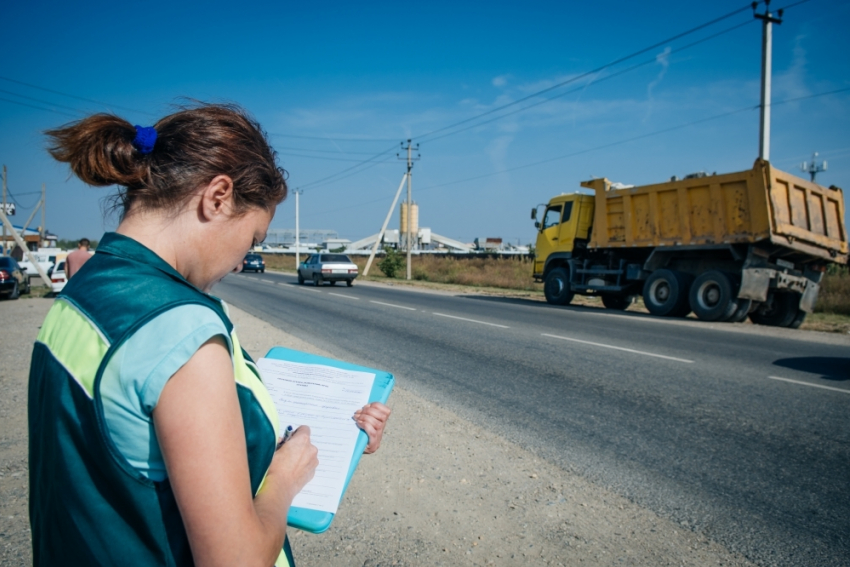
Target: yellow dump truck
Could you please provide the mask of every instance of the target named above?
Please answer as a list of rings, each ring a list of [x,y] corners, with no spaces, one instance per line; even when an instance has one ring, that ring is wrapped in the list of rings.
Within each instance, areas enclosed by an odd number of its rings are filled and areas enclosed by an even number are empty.
[[[625,186],[597,178],[580,184],[595,193],[562,194],[551,199],[540,217],[539,206],[531,211],[538,233],[533,278],[543,282],[547,302],[558,305],[569,304],[575,294],[600,296],[605,307],[625,310],[640,293],[649,312],[658,316],[684,317],[692,311],[702,320],[740,322],[749,317],[754,323],[796,328],[813,309],[822,276],[828,263],[848,263],[848,245],[842,189],[824,187],[773,168],[767,161],[757,160],[751,170],[719,175],[696,174],[653,185]]]

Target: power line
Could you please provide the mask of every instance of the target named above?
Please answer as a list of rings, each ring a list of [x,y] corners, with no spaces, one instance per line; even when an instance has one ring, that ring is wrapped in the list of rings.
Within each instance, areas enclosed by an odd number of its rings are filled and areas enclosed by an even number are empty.
[[[2,101],[22,106],[63,115],[72,117],[73,118],[79,118],[79,115],[73,115],[69,113],[53,109],[45,108],[5,98],[0,97],[0,101]]]
[[[595,69],[523,97],[519,99],[475,116],[418,136],[418,140],[422,141],[427,137],[436,133],[444,131],[494,113],[556,89],[595,74],[610,67],[626,61],[644,53],[693,33],[748,10],[752,9],[752,2],[743,7],[659,42],[599,67]]]
[[[601,145],[554,157],[490,173],[425,187],[419,189],[419,191],[452,185],[489,177],[573,157],[594,151],[611,147],[681,129],[702,123],[748,111],[757,110],[761,105],[754,105],[741,108],[683,124]],[[773,103],[773,106],[850,91],[850,87],[788,99]]]
[[[33,208],[41,201],[40,196],[32,205],[26,206],[22,205],[17,199],[8,186],[6,190],[8,195],[15,204],[19,207],[24,210],[28,210]],[[28,195],[32,194],[36,194],[41,195],[41,191],[37,191],[35,192],[28,192],[19,194],[18,196]]]
[[[59,108],[63,108],[75,112],[81,112],[79,109],[56,103],[24,95],[11,91],[0,89],[0,92],[35,102],[46,105],[50,106],[54,106]]]
[[[281,150],[287,150],[305,152],[330,153],[344,155],[373,155],[373,152],[344,151],[340,149],[332,150],[311,149],[305,148],[275,146],[276,149]]]
[[[372,163],[376,159],[396,150],[396,146],[395,145],[383,151],[376,154],[371,157],[356,164],[333,174],[309,183],[299,185],[300,188],[303,188],[316,186],[321,183],[327,184],[329,183],[323,183],[331,180],[338,181],[343,178],[334,179],[343,174],[367,164],[377,165],[377,163]],[[363,168],[364,169],[354,173],[359,173],[368,168]]]
[[[28,83],[7,77],[0,76],[0,80],[3,80],[32,88],[75,99],[111,108],[121,109],[127,111],[139,113],[151,116],[156,116],[149,112],[122,106],[111,104],[93,99],[86,98],[56,90],[51,89]]]
[[[395,141],[395,138],[376,138],[356,137],[334,138],[329,137],[309,136],[275,133],[267,133],[268,136],[277,137],[283,137],[301,139],[307,139],[327,141],[338,142],[384,142]]]
[[[589,86],[609,80],[644,66],[657,62],[657,58],[652,58],[617,72],[598,79],[591,80],[589,84],[561,93],[518,109],[481,122],[476,123],[460,129],[449,132],[431,139],[427,141],[428,143],[466,131],[470,130],[524,111],[529,109],[552,101],[570,94],[585,90]],[[745,26],[755,23],[755,20],[748,20],[740,24],[731,27],[671,51],[670,54],[677,53],[685,50]]]
[[[315,189],[336,183],[342,180],[361,173],[375,166],[385,164],[391,161],[395,162],[395,156],[391,156],[379,161],[373,162],[359,170],[355,171],[343,176],[321,184],[311,188]]]
[[[311,159],[326,160],[333,161],[354,162],[361,163],[364,161],[360,159],[334,158],[334,157],[308,155],[289,153],[279,152],[278,155],[285,156],[299,157]]]

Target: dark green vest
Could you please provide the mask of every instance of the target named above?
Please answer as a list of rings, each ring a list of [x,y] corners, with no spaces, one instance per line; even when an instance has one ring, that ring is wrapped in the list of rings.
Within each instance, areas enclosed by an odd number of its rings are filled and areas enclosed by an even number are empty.
[[[34,565],[193,565],[191,551],[170,483],[150,481],[128,464],[115,446],[106,427],[99,389],[102,374],[112,355],[133,333],[159,314],[180,305],[200,304],[217,312],[231,336],[234,370],[246,439],[252,492],[256,495],[272,460],[279,429],[275,408],[249,356],[240,347],[222,302],[198,290],[153,252],[132,239],[113,233],[105,234],[95,254],[69,282],[47,315],[34,348],[29,381],[29,449],[30,505]],[[293,565],[287,542],[276,565]]]

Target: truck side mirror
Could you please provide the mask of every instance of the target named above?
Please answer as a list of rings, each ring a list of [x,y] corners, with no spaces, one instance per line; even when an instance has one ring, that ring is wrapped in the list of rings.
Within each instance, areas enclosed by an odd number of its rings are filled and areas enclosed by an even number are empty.
[[[532,220],[536,220],[537,216],[537,208],[533,208],[531,211],[531,218]]]
[[[539,221],[535,221],[534,224],[535,228],[539,229],[540,227],[540,223]]]

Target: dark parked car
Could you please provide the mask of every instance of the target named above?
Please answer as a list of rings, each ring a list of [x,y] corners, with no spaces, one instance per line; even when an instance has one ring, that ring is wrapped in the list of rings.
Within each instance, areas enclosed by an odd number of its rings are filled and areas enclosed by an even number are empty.
[[[21,269],[17,261],[13,257],[0,257],[0,295],[10,299],[17,299],[21,293],[30,294],[30,289],[29,278],[25,271]]]
[[[265,264],[264,260],[261,255],[257,254],[248,254],[243,261],[242,271],[244,272],[251,271],[264,273],[265,269]]]
[[[358,274],[358,268],[346,254],[313,254],[298,267],[298,283],[302,284],[307,280],[312,280],[315,285],[320,285],[327,280],[331,285],[335,285],[337,281],[345,281],[348,286],[352,286],[354,280]]]

